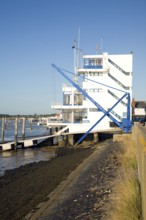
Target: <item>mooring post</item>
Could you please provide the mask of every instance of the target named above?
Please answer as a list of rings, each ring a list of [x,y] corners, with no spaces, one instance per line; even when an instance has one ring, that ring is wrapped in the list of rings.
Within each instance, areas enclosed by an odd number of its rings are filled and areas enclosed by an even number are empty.
[[[22,140],[25,140],[25,130],[26,120],[27,119],[23,118],[22,125]]]
[[[4,139],[5,131],[5,118],[3,116],[2,121],[2,143],[4,143]]]
[[[17,150],[17,144],[18,130],[18,118],[15,118],[15,150]]]
[[[50,129],[50,135],[54,134],[53,133],[51,126]]]
[[[30,128],[32,131],[32,118],[30,118]]]
[[[4,122],[5,126],[4,124],[6,130],[7,124],[7,118],[5,116]]]

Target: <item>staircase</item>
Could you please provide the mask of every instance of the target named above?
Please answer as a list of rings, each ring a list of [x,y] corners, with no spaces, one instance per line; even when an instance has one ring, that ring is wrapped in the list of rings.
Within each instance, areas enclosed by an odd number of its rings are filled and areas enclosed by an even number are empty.
[[[108,72],[108,76],[113,80],[119,85],[126,90],[129,90],[131,88],[127,87],[118,80],[112,75],[109,73]]]
[[[130,75],[130,72],[127,72],[125,71],[119,66],[110,59],[108,59],[109,63],[110,63],[116,68],[124,74],[126,75]]]
[[[114,94],[114,93],[109,90],[108,89],[108,93],[113,96],[116,100],[119,100],[120,98]],[[123,101],[120,102],[120,103],[127,107],[127,104]]]

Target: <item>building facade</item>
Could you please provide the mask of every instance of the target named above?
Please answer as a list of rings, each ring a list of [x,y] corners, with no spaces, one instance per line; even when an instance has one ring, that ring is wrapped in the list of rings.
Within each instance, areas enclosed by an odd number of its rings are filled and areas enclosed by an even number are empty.
[[[89,101],[88,95],[103,108],[107,111],[122,97],[124,93],[129,93],[132,100],[132,65],[133,57],[132,53],[130,54],[118,55],[111,55],[107,53],[105,53],[98,55],[83,55],[83,65],[81,68],[77,68],[77,72],[73,80],[83,90],[79,90],[73,86],[63,85],[62,91],[63,93],[63,104],[59,105],[53,105],[52,108],[57,109],[62,111],[62,118],[63,122],[69,124],[69,131],[72,132],[86,131],[98,120],[102,117],[104,113],[90,100]],[[109,113],[115,118],[115,120],[121,123],[123,119],[127,117],[127,98],[125,97],[119,104],[115,106],[113,110]],[[105,116],[101,122],[94,127],[94,130],[105,130],[113,128],[115,124],[110,118]],[[84,90],[85,94],[81,92]]]

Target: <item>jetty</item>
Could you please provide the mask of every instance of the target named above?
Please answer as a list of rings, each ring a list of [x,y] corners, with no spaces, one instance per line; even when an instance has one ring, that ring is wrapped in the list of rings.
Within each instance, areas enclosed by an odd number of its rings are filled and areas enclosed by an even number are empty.
[[[2,143],[0,145],[0,150],[3,151],[13,150],[22,149],[26,149],[32,147],[50,146],[54,146],[58,145],[59,147],[72,146],[76,146],[79,140],[85,133],[83,132],[68,132],[68,126],[63,127],[65,128],[59,130],[59,128],[58,127],[50,128],[50,135],[38,137],[29,138],[24,140],[10,141],[12,142]],[[122,131],[121,129],[115,128],[112,129],[102,130],[95,131],[91,131],[84,140],[83,142],[93,142],[97,143],[98,141],[105,140],[105,139],[113,137],[114,134],[121,133]],[[57,129],[57,133],[56,131]]]

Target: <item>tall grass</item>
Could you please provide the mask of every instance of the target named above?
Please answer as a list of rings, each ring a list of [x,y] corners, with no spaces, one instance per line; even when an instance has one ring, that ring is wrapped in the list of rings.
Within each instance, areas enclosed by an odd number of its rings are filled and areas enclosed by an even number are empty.
[[[129,134],[123,138],[124,148],[123,154],[121,154],[119,159],[121,162],[121,169],[118,180],[117,182],[115,191],[116,193],[114,200],[114,209],[112,212],[110,219],[113,220],[141,220],[142,218],[141,205],[141,196],[137,172],[137,168],[136,151],[135,147],[133,146],[131,134]]]

